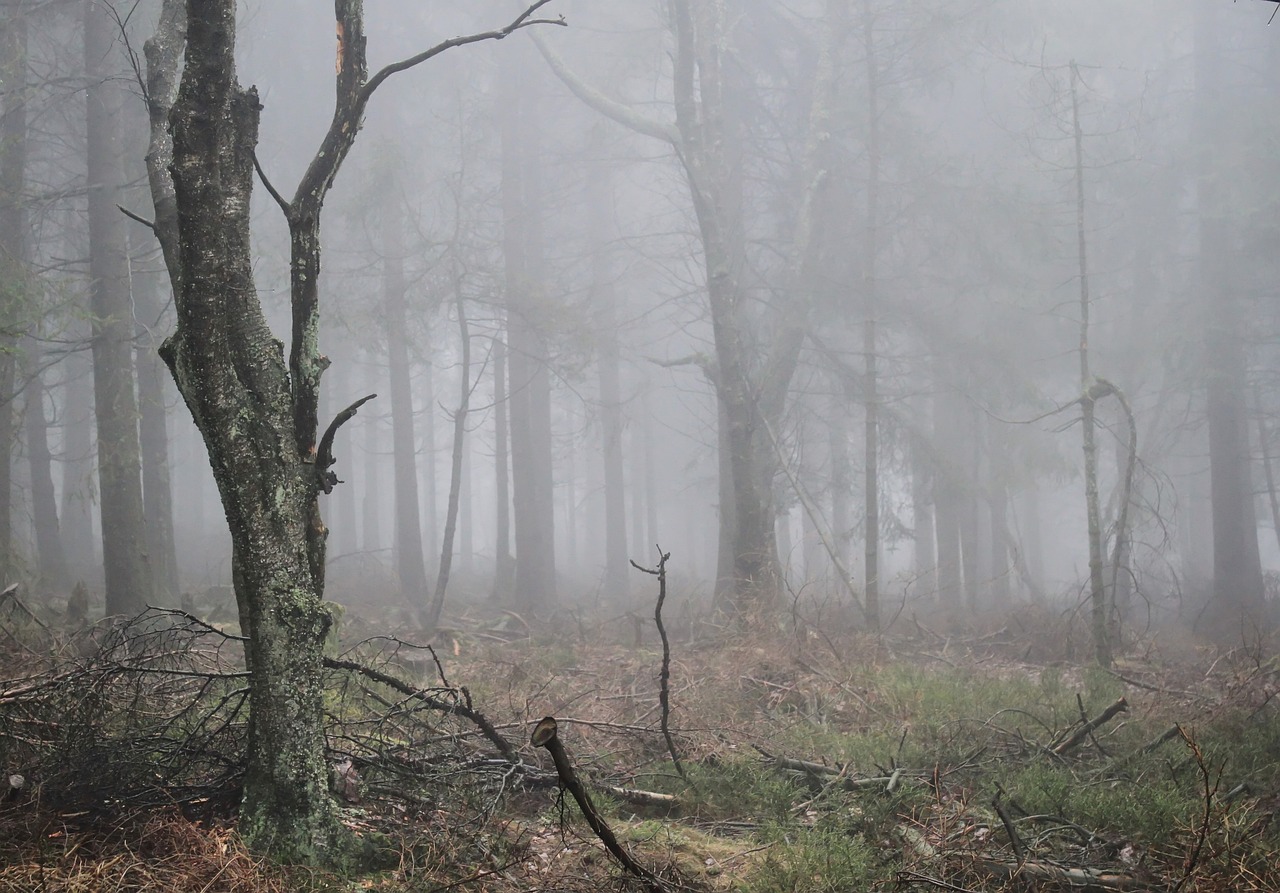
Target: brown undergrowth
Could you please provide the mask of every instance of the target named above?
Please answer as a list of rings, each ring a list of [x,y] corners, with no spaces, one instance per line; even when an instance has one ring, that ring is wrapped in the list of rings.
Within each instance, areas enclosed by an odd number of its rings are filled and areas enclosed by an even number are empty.
[[[396,640],[369,640],[379,623],[348,615],[344,655],[433,693],[437,708],[407,699],[367,676],[334,675],[334,761],[353,760],[354,771],[334,779],[352,830],[383,835],[395,852],[393,867],[352,878],[266,866],[243,851],[229,822],[132,795],[147,808],[84,813],[47,786],[18,792],[0,806],[0,890],[571,890],[617,889],[629,884],[556,784],[549,759],[527,740],[533,722],[554,715],[570,757],[623,846],[675,891],[1071,890],[1263,891],[1280,889],[1280,662],[1259,647],[1168,659],[1150,642],[1108,672],[1071,662],[1061,629],[1038,640],[1030,617],[1007,617],[986,626],[901,621],[892,636],[872,638],[831,622],[805,622],[794,616],[749,634],[696,622],[674,624],[670,726],[690,778],[676,775],[660,730],[659,644],[651,626],[625,615],[605,619],[568,611],[548,623],[479,610],[456,618],[428,652]],[[514,747],[520,766],[515,771],[467,721],[436,709],[452,697],[483,714]],[[31,678],[30,655],[14,653],[0,679]],[[0,741],[8,773],[35,751]],[[0,694],[0,740],[23,732],[6,711]],[[207,776],[210,783],[234,786],[234,772]],[[382,702],[385,716],[365,712]]]

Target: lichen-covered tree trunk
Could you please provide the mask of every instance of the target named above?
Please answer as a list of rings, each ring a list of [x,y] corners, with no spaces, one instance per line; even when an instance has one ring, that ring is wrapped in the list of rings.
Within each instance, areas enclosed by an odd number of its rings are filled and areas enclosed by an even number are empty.
[[[268,326],[254,286],[249,216],[260,108],[256,91],[238,85],[235,66],[236,0],[186,0],[186,64],[170,111],[170,90],[158,88],[164,71],[175,69],[181,40],[180,0],[165,0],[160,30],[147,49],[153,139],[148,161],[158,234],[175,288],[177,327],[160,350],[205,442],[232,540],[234,581],[250,677],[250,715],[240,830],[254,848],[293,862],[335,862],[347,836],[338,820],[324,761],[323,645],[334,620],[322,601],[326,530],[319,515],[318,494],[333,487],[332,426],[317,443],[320,377],[329,361],[319,351],[320,214],[324,199],[354,141],[372,91],[388,77],[462,44],[501,38],[530,23],[540,0],[504,29],[452,39],[368,77],[361,0],[334,0],[337,42],[336,104],[331,124],[291,200],[270,189],[289,225],[292,327],[289,357]],[[165,122],[172,132],[171,152],[166,149]],[[345,421],[358,403],[336,417]]]
[[[256,848],[301,861],[323,860],[340,836],[336,808],[328,795],[322,731],[322,644],[332,622],[321,596],[313,512],[318,491],[316,469],[297,449],[293,396],[280,342],[269,331],[254,288],[248,219],[259,108],[256,92],[238,87],[234,62],[235,2],[189,3],[186,64],[172,116],[173,178],[180,238],[181,289],[177,297],[177,329],[161,349],[206,444],[232,537],[235,585],[252,678],[248,753],[240,829]]]

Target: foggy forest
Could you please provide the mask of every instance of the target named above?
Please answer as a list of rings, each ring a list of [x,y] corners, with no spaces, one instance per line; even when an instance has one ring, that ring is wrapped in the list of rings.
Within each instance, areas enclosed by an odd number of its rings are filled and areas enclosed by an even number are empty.
[[[0,890],[595,890],[603,884],[653,891],[1053,890],[1280,891],[1280,261],[1280,35],[1270,0],[1023,0],[469,0],[8,0],[0,5],[0,860]]]

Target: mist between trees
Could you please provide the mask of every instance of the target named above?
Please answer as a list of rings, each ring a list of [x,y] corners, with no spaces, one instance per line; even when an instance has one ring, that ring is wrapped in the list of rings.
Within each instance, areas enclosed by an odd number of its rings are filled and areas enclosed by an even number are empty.
[[[458,602],[489,599],[533,613],[583,601],[629,609],[634,579],[626,563],[670,542],[680,599],[745,618],[805,594],[846,600],[870,627],[909,612],[1094,601],[1115,638],[1129,625],[1203,622],[1205,605],[1226,637],[1267,612],[1267,580],[1280,566],[1272,453],[1275,439],[1272,104],[1265,77],[1276,55],[1259,4],[1086,6],[833,2],[745,4],[731,14],[713,4],[554,4],[551,23],[456,53],[380,84],[326,205],[315,337],[328,364],[315,409],[321,427],[357,398],[378,393],[333,439],[337,485],[322,498],[329,598],[401,610],[405,623],[432,626]],[[13,3],[5,12],[0,222],[6,269],[3,387],[0,541],[9,579],[29,581],[56,601],[80,580],[116,614],[154,603],[231,611],[231,549],[204,444],[155,357],[174,315],[144,163],[149,133],[144,47],[160,5]],[[252,260],[266,324],[288,332],[289,231],[271,193],[303,176],[331,116],[332,24],[307,3],[250,3],[237,25],[239,78],[263,104],[252,212]],[[443,13],[371,2],[367,21],[374,66],[419,52],[441,36],[492,27],[507,11],[496,2]],[[1087,397],[1096,375],[1124,394],[1135,415],[1135,464],[1120,408]],[[1085,469],[1091,463],[1097,511],[1087,512]],[[1082,407],[1093,446],[1079,453]]]
[[[1276,486],[1277,348],[1277,46],[1265,3],[917,3],[883,0],[468,3],[444,10],[408,2],[340,0],[325,10],[302,0],[198,3],[16,2],[0,9],[0,335],[0,558],[5,576],[75,621],[166,606],[239,629],[253,682],[245,835],[294,856],[332,845],[318,746],[321,650],[345,604],[396,630],[433,631],[476,605],[510,610],[525,622],[584,605],[621,615],[648,603],[641,574],[661,544],[671,609],[743,629],[810,602],[840,606],[859,629],[880,632],[907,618],[998,611],[1030,601],[1088,621],[1088,652],[1101,664],[1150,629],[1173,625],[1228,643],[1275,625],[1280,523]],[[304,719],[288,728],[267,705]]]
[[[322,500],[330,598],[378,603],[430,627],[458,599],[489,599],[535,612],[582,601],[629,607],[628,559],[675,542],[671,572],[688,601],[746,617],[807,592],[848,600],[872,627],[910,610],[993,607],[1031,599],[1066,605],[1100,594],[1112,637],[1126,624],[1197,623],[1210,602],[1224,636],[1266,611],[1267,575],[1280,568],[1273,467],[1275,399],[1269,70],[1276,54],[1257,4],[1084,6],[832,2],[744,4],[732,16],[712,4],[556,4],[569,28],[547,25],[461,52],[381,85],[327,206],[316,338],[329,366],[317,395],[321,426],[362,395],[380,393],[335,434],[337,486]],[[14,3],[5,12],[2,220],[7,289],[3,384],[0,538],[8,575],[61,599],[81,580],[116,613],[183,601],[209,609],[231,583],[230,543],[202,441],[155,358],[173,315],[144,167],[148,130],[143,45],[156,25],[159,5]],[[257,85],[262,113],[251,249],[265,321],[285,331],[288,235],[267,184],[297,182],[330,119],[331,23],[307,4],[251,3],[238,24],[240,83]],[[369,46],[380,61],[410,57],[437,36],[493,25],[500,3],[444,13],[370,3]],[[1135,414],[1136,462],[1129,472],[1127,424],[1114,406],[1091,404],[1094,375],[1125,394]],[[1090,519],[1078,432],[1084,407],[1098,508]]]

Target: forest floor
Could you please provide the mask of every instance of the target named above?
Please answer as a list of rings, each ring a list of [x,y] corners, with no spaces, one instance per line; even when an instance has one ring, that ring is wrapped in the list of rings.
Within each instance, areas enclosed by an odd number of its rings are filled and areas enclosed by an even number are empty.
[[[552,623],[528,624],[518,615],[480,610],[455,618],[429,653],[396,644],[377,665],[433,692],[450,692],[484,716],[519,749],[520,769],[512,771],[467,724],[407,726],[379,725],[380,748],[413,740],[422,786],[381,773],[372,758],[334,772],[346,823],[360,834],[381,833],[387,858],[379,871],[342,875],[270,866],[246,854],[225,811],[195,809],[218,798],[173,796],[178,804],[74,809],[49,788],[14,790],[0,806],[0,891],[217,891],[370,890],[589,891],[616,889],[787,891],[1280,891],[1280,660],[1273,644],[1218,652],[1170,635],[1148,637],[1108,671],[1083,664],[1084,641],[1062,617],[1028,611],[985,624],[901,621],[896,633],[875,639],[852,631],[837,617],[805,621],[795,615],[747,634],[680,620],[671,643],[669,727],[682,778],[663,734],[659,676],[663,653],[651,619],[564,612]],[[629,875],[603,845],[557,780],[548,752],[530,744],[530,730],[544,716],[556,717],[559,737],[602,818],[645,875]],[[349,701],[335,693],[335,761],[372,736],[354,733]],[[358,689],[394,715],[408,700],[367,679]],[[350,615],[343,624],[365,649],[377,623]],[[0,696],[0,744],[21,731]],[[448,739],[448,753],[433,761],[430,741]],[[0,681],[23,675],[0,663]]]

